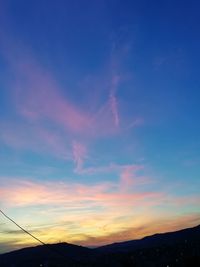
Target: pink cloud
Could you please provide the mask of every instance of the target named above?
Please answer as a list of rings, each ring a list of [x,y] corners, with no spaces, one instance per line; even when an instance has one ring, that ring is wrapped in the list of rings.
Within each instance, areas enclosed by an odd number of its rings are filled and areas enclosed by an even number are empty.
[[[131,165],[123,168],[120,175],[120,186],[122,191],[126,191],[130,190],[138,185],[152,183],[152,180],[151,180],[147,177],[138,176],[135,172],[143,168],[143,166],[138,165]]]
[[[10,62],[14,77],[14,82],[9,86],[13,87],[15,94],[14,101],[19,113],[30,121],[35,122],[35,121],[43,123],[48,120],[54,123],[55,125],[60,126],[68,133],[86,135],[97,137],[104,135],[109,135],[117,132],[114,126],[119,126],[119,118],[117,104],[117,100],[115,94],[119,82],[119,78],[116,76],[112,77],[109,101],[101,106],[100,110],[96,109],[92,113],[84,110],[70,100],[66,95],[62,95],[62,89],[51,75],[30,57],[21,55],[19,60],[17,61],[10,58]],[[114,119],[114,125],[113,122],[113,117]]]
[[[90,115],[85,112],[70,102],[65,97],[61,95],[59,87],[55,81],[49,74],[42,70],[37,66],[32,66],[26,61],[20,69],[19,67],[16,76],[16,80],[18,84],[18,88],[16,88],[16,97],[17,105],[19,112],[30,120],[36,119],[37,120],[41,120],[48,119],[52,121],[56,124],[63,126],[67,131],[78,132],[86,132],[90,124],[91,120]]]
[[[104,103],[98,99],[96,105],[91,112],[90,107],[86,110],[80,107],[79,103],[74,103],[66,94],[62,93],[63,89],[58,83],[51,73],[46,70],[36,59],[20,40],[15,40],[8,33],[4,32],[1,37],[1,50],[10,67],[12,78],[7,83],[7,87],[11,89],[15,94],[15,103],[19,113],[30,121],[39,121],[43,123],[48,120],[61,127],[68,133],[97,137],[119,133],[119,126],[123,118],[119,114],[118,104],[119,102],[116,95],[120,83],[124,79],[125,75],[122,76],[123,71],[120,70],[123,60],[127,57],[130,48],[130,44],[121,44],[118,47],[118,41],[113,42],[113,47],[106,67],[98,74],[98,78],[95,82],[103,81],[102,83],[104,95]],[[100,91],[100,85],[93,84],[94,91]],[[91,98],[88,106],[93,105]],[[107,99],[105,101],[105,95],[108,95]],[[70,88],[71,91],[77,88]],[[99,92],[96,94],[99,96]],[[65,92],[67,92],[65,87]]]
[[[47,71],[38,63],[23,44],[12,46],[13,41],[4,34],[2,43],[1,44],[1,49],[8,64],[12,78],[7,81],[7,86],[13,95],[14,104],[20,114],[32,122],[36,120],[43,121],[47,119],[64,128],[64,129],[73,133],[82,133],[87,132],[91,122],[91,115],[86,112],[77,105],[76,105],[60,92],[63,91],[51,74]]]
[[[44,152],[63,159],[74,160],[76,167],[75,171],[80,174],[92,174],[116,171],[117,167],[111,164],[106,166],[94,167],[85,167],[84,162],[88,156],[88,152],[85,144],[87,140],[115,135],[121,133],[122,118],[119,114],[118,105],[118,100],[116,96],[117,91],[122,78],[116,70],[114,64],[110,69],[111,75],[103,73],[102,78],[105,88],[103,101],[96,101],[99,103],[91,110],[82,108],[79,103],[74,103],[67,95],[67,90],[62,88],[54,78],[52,74],[43,68],[24,46],[20,44],[20,48],[12,45],[12,41],[4,43],[3,53],[9,65],[10,71],[12,78],[7,81],[7,87],[13,97],[14,118],[7,122],[5,126],[1,128],[0,136],[1,140],[8,145],[17,149],[31,150],[35,152]],[[81,143],[74,142],[73,140],[81,140]],[[16,114],[20,116],[16,120]],[[13,120],[19,121],[13,124]],[[97,87],[94,86],[94,92]]]
[[[125,188],[131,186],[132,186],[134,181],[133,180],[134,176],[133,178],[133,172],[134,168],[131,166],[126,168],[125,168],[123,172],[121,174],[121,180],[122,186],[125,186]]]
[[[0,140],[3,141],[6,145],[10,146],[15,149],[31,150],[35,152],[50,153],[54,155],[55,157],[63,159],[71,159],[71,154],[70,147],[65,140],[63,136],[56,131],[51,129],[42,127],[41,125],[35,124],[34,125],[23,123],[8,123],[0,122]]]
[[[47,182],[34,182],[23,180],[19,181],[13,181],[11,185],[3,185],[0,189],[0,193],[2,201],[12,206],[20,206],[44,204],[62,204],[73,203],[73,205],[79,204],[83,201],[87,201],[96,205],[101,205],[111,207],[115,207],[120,204],[131,206],[134,202],[141,201],[142,199],[158,197],[160,195],[159,193],[149,192],[134,193],[130,191],[130,187],[125,190],[121,188],[121,179],[117,183],[111,182],[103,182],[98,184],[92,185],[84,185],[79,183]],[[83,202],[83,207],[85,204]]]
[[[2,207],[8,212],[29,207],[29,214],[24,215],[23,221],[23,225],[33,225],[33,220],[35,226],[43,224],[44,228],[40,226],[40,237],[46,239],[46,233],[50,220],[55,227],[49,227],[48,232],[48,238],[53,238],[54,242],[57,236],[62,235],[67,242],[76,242],[89,245],[102,244],[121,240],[137,238],[157,232],[169,231],[182,227],[191,226],[198,222],[200,218],[198,214],[194,217],[191,212],[188,216],[177,215],[177,210],[171,209],[176,206],[175,203],[179,197],[173,197],[164,192],[142,191],[138,192],[133,184],[128,181],[129,186],[122,188],[122,181],[127,181],[128,170],[125,170],[118,181],[112,182],[106,182],[90,185],[86,185],[78,183],[60,182],[37,182],[26,180],[12,180],[9,184],[5,183],[1,183],[0,189],[1,203]],[[169,198],[171,210],[170,214],[166,211],[162,213],[157,211],[157,206],[162,204],[165,208],[166,199],[169,205]],[[22,219],[16,211],[15,218],[19,224]],[[184,209],[184,203],[178,209]],[[39,207],[36,210],[31,208],[35,206]],[[76,227],[69,228],[76,223]],[[191,205],[195,204],[192,200]],[[190,195],[187,200],[190,201]],[[200,205],[196,202],[196,206]]]
[[[115,122],[113,119],[113,115],[111,109],[110,102],[108,99],[105,104],[101,104],[103,105],[94,113],[93,113],[91,129],[89,135],[96,138],[102,137],[106,137],[115,135],[120,134],[120,130],[121,130],[118,126],[117,128]]]
[[[11,85],[14,89],[15,94],[14,101],[17,107],[18,113],[33,123],[38,123],[43,124],[46,122],[53,123],[56,127],[60,127],[67,133],[74,135],[97,138],[98,137],[114,135],[120,132],[118,128],[119,124],[119,115],[116,94],[116,87],[118,82],[112,81],[111,89],[109,97],[109,100],[101,105],[100,109],[96,108],[93,112],[86,111],[81,108],[68,99],[66,95],[62,95],[62,90],[52,76],[35,63],[32,63],[30,58],[27,61],[17,64],[14,68],[15,79],[14,84]]]

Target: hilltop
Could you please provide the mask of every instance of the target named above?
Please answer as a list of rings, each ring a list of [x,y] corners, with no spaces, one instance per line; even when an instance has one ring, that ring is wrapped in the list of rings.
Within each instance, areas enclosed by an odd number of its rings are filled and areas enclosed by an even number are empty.
[[[26,266],[33,267],[39,266],[42,267],[79,267],[83,266],[92,267],[98,266],[119,267],[125,266],[140,267],[155,267],[166,266],[170,267],[174,266],[179,267],[195,267],[200,266],[200,225],[195,227],[169,233],[157,234],[143,238],[139,240],[132,240],[124,242],[115,243],[93,249],[66,243],[51,244],[47,245],[25,248],[0,255],[0,267],[24,267]]]

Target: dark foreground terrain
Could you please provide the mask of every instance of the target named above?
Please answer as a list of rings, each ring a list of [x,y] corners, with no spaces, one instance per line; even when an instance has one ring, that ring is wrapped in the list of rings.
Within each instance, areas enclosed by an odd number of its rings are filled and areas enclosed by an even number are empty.
[[[152,236],[146,237],[142,239],[112,244],[94,249],[87,248],[66,243],[62,243],[43,246],[39,246],[30,248],[26,248],[8,253],[4,254],[0,254],[0,267],[59,267],[79,267],[83,266],[88,267],[97,266],[119,267],[123,266],[142,267],[200,267],[200,226],[175,232],[162,234],[157,234]]]

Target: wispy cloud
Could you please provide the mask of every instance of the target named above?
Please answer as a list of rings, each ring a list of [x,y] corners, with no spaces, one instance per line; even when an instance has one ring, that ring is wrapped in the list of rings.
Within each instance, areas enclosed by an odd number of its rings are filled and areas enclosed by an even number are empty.
[[[126,169],[130,169],[133,172],[135,172],[139,170],[143,169],[143,167],[142,165],[132,164],[122,164],[110,163],[110,164],[103,166],[95,166],[85,167],[84,168],[83,163],[81,167],[82,168],[76,169],[77,173],[84,175],[85,174],[90,175],[106,173],[116,173],[114,174],[123,173]]]
[[[161,197],[160,193],[150,191],[136,192],[133,187],[131,192],[130,188],[121,188],[122,181],[120,177],[119,182],[106,182],[90,185],[85,185],[80,183],[48,182],[35,182],[28,180],[13,180],[11,184],[1,183],[0,191],[2,207],[8,211],[14,210],[11,215],[20,223],[25,227],[30,224],[35,226],[30,229],[35,229],[34,227],[42,223],[48,224],[50,220],[55,226],[48,229],[48,238],[57,236],[58,231],[63,232],[70,227],[70,232],[65,238],[69,241],[73,242],[77,240],[82,241],[82,234],[96,235],[101,236],[102,232],[112,232],[121,231],[123,223],[125,225],[130,223],[128,217],[133,216],[132,211],[135,209],[134,213],[140,214],[142,212],[137,210],[139,203],[148,203],[148,206],[153,206]],[[29,210],[28,216],[19,217],[19,210],[25,210]],[[43,232],[47,230],[45,226],[41,228],[40,236],[43,236]],[[105,228],[105,225],[111,225],[112,223],[113,227]],[[117,219],[124,216],[124,220]],[[76,222],[76,227],[73,223]],[[44,237],[46,241],[47,236]]]
[[[100,236],[94,236],[85,234],[81,235],[82,241],[78,241],[77,243],[82,245],[95,246],[99,246],[107,244],[117,242],[138,239],[143,237],[152,235],[156,233],[162,233],[175,231],[189,227],[193,227],[199,224],[200,220],[200,213],[188,213],[190,214],[178,215],[166,218],[159,218],[157,217],[153,218],[149,216],[146,216],[143,221],[133,223],[134,226],[125,227],[121,231],[117,231],[113,233],[107,233],[106,231]]]
[[[83,167],[84,161],[87,157],[87,151],[86,146],[76,141],[75,140],[72,144],[73,154],[73,158],[76,166],[75,171],[79,173],[80,172],[82,171]]]
[[[102,83],[104,95],[103,98],[98,99],[92,109],[90,109],[92,99],[84,106],[89,108],[83,108],[78,101],[72,101],[68,94],[68,90],[74,90],[77,88],[63,88],[55,78],[53,74],[44,67],[28,49],[20,43],[20,45],[13,45],[14,41],[9,38],[4,33],[1,49],[7,63],[10,78],[6,82],[6,87],[9,91],[11,109],[9,117],[6,122],[0,122],[0,141],[17,150],[29,150],[33,152],[41,152],[59,158],[75,161],[76,167],[76,172],[80,174],[92,174],[98,172],[103,172],[113,168],[109,166],[103,167],[89,167],[85,168],[83,163],[87,158],[87,152],[86,140],[94,141],[94,140],[118,135],[119,136],[126,127],[121,127],[123,119],[119,111],[119,100],[117,96],[118,87],[122,81],[122,76],[118,70],[117,64],[113,58],[108,60],[108,72],[104,70],[97,74],[98,78],[103,81]],[[136,120],[130,127],[139,125]],[[98,91],[99,87],[96,88],[94,83],[93,89]]]
[[[13,218],[19,223],[30,230],[45,241],[58,242],[56,236],[62,236],[63,240],[70,242],[86,245],[101,245],[118,241],[128,240],[138,238],[158,232],[163,232],[175,230],[186,227],[194,226],[200,222],[200,214],[194,212],[177,214],[177,212],[163,213],[157,212],[157,207],[162,203],[168,202],[173,207],[175,202],[180,200],[179,198],[170,196],[166,193],[160,193],[152,191],[140,190],[142,191],[135,190],[139,183],[134,182],[129,180],[138,178],[129,177],[130,169],[126,169],[117,182],[103,182],[98,184],[88,185],[74,183],[54,182],[32,182],[27,180],[15,181],[13,180],[11,186],[5,184],[1,184],[0,191],[2,205]],[[20,217],[20,211],[28,209],[29,213],[26,216]],[[25,236],[21,245],[28,244],[32,242]],[[8,230],[11,238],[13,229],[11,226]],[[190,201],[191,196],[188,196],[186,200]],[[185,204],[180,205],[181,210]],[[127,182],[127,174],[128,176],[128,185]],[[144,185],[142,181],[140,185]]]
[[[79,105],[72,102],[67,96],[62,94],[63,90],[50,73],[43,68],[32,58],[26,55],[21,54],[17,61],[12,58],[9,61],[13,77],[13,82],[8,85],[14,93],[13,98],[14,103],[17,109],[18,114],[30,121],[40,123],[50,122],[57,126],[62,127],[67,133],[94,136],[101,136],[101,130],[108,134],[116,132],[109,129],[113,127],[113,122],[107,120],[112,118],[106,114],[104,115],[105,111],[100,114],[97,107],[93,113],[83,110]],[[111,81],[111,85],[109,101],[111,114],[113,115],[115,127],[119,125],[119,118],[117,105],[116,92],[119,81],[118,76],[114,76]],[[96,116],[99,112],[100,117]],[[101,127],[104,126],[104,131]]]
[[[119,84],[120,80],[120,76],[116,75],[114,77],[113,75],[111,82],[110,97],[109,99],[111,111],[113,115],[115,126],[119,127],[119,117],[118,104],[116,94],[117,88]]]
[[[48,127],[43,127],[42,125],[34,124],[34,125],[21,122],[16,123],[16,122],[10,123],[12,122],[0,122],[0,141],[9,146],[17,150],[25,150],[25,151],[29,150],[33,152],[52,155],[57,158],[62,159],[71,159],[71,154],[70,147],[68,143],[64,137],[64,135],[55,130]]]
[[[128,130],[132,128],[134,128],[138,126],[140,126],[144,124],[144,119],[140,117],[136,118],[135,118],[127,127]]]
[[[39,66],[31,66],[29,62],[25,62],[16,77],[18,84],[20,84],[20,87],[16,89],[16,98],[18,110],[25,117],[30,120],[41,120],[44,124],[44,120],[47,119],[57,124],[62,126],[66,131],[77,132],[82,132],[86,131],[90,125],[91,120],[90,115],[85,112],[61,95],[61,91],[55,80],[45,71],[41,70]]]
[[[76,206],[77,203],[79,207],[80,206],[85,205],[85,202],[98,206],[99,205],[107,205],[107,207],[116,207],[121,202],[122,206],[124,204],[129,207],[136,201],[136,202],[149,197],[155,197],[159,195],[159,193],[149,192],[142,192],[140,193],[129,190],[132,188],[131,185],[125,190],[121,187],[124,182],[123,174],[118,182],[104,182],[92,185],[86,185],[78,183],[50,182],[38,182],[34,182],[23,180],[18,181],[17,183],[13,181],[12,186],[4,185],[1,186],[0,191],[2,199],[7,205],[16,206],[38,205],[41,204],[58,204],[65,203],[68,207],[68,204]],[[139,178],[135,178],[135,184],[140,184]]]

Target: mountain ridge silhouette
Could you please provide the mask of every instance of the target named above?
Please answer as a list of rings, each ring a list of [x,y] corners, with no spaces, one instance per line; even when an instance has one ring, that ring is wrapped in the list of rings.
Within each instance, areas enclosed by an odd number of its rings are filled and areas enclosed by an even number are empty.
[[[200,262],[200,225],[194,227],[166,233],[159,233],[139,239],[115,243],[95,248],[89,248],[64,242],[55,244],[40,245],[33,247],[28,247],[1,254],[0,255],[0,266],[4,267],[45,266],[43,267],[72,266],[123,266],[148,266],[167,266],[168,261],[172,264],[168,266],[200,266],[200,265],[192,265],[192,262]],[[177,258],[182,265],[173,265],[172,262],[176,262]],[[190,265],[183,265],[184,262],[188,261]]]

